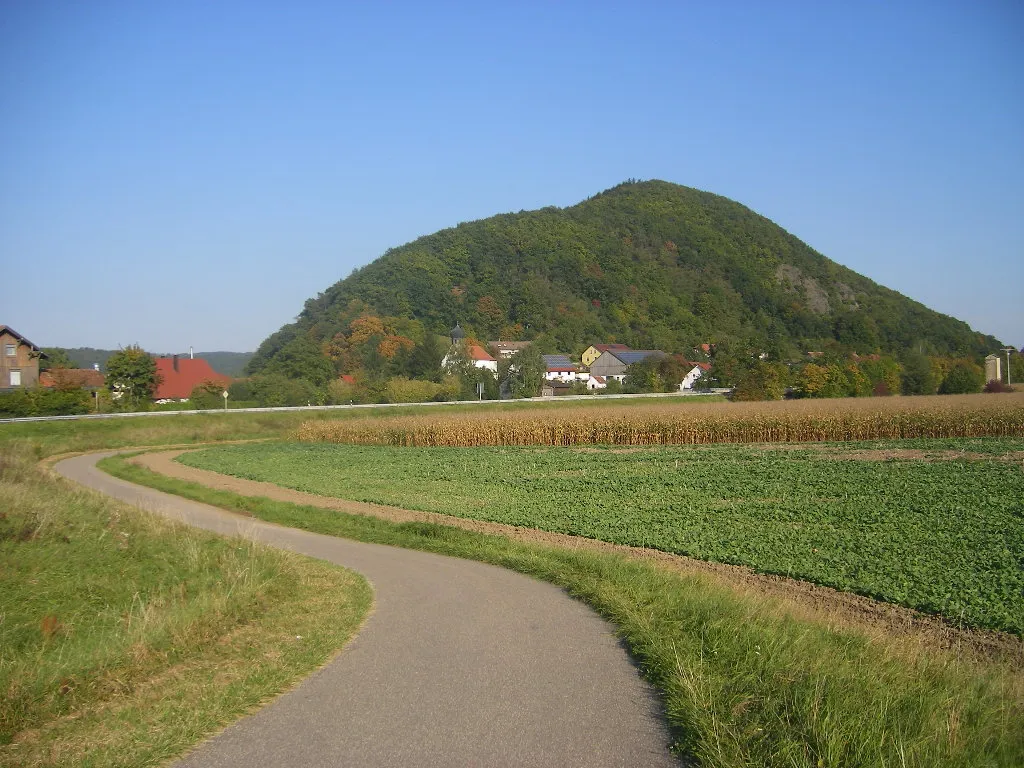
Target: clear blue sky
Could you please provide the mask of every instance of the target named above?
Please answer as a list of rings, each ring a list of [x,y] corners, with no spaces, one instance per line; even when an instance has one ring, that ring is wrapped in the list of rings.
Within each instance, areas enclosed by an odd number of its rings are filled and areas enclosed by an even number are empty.
[[[772,219],[828,257],[1017,347],[1024,345],[1024,9],[1018,0],[949,2],[377,3],[9,0],[0,4],[0,264],[6,285],[0,300],[0,319],[42,346],[116,347],[138,342],[151,351],[249,350],[299,312],[304,301],[394,246],[462,221],[548,205],[568,206],[630,177],[664,179],[730,196]]]

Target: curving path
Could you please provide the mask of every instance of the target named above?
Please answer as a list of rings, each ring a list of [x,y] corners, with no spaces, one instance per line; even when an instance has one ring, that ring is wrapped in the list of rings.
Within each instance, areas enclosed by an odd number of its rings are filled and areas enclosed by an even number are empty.
[[[364,574],[375,590],[375,610],[357,636],[336,659],[286,694],[207,741],[176,764],[179,768],[245,766],[452,766],[677,766],[667,749],[669,738],[655,693],[638,674],[608,623],[554,586],[494,566],[427,553],[324,536],[265,523],[113,478],[94,467],[109,451],[62,460],[53,469],[69,479],[132,504],[225,535],[239,535],[343,565]]]

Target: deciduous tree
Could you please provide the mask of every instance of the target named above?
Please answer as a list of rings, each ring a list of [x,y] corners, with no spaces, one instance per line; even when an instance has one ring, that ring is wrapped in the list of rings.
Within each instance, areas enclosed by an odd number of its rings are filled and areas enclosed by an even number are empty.
[[[135,407],[152,399],[161,379],[157,372],[156,360],[137,345],[131,345],[114,353],[107,361],[106,385],[118,403],[130,407]]]

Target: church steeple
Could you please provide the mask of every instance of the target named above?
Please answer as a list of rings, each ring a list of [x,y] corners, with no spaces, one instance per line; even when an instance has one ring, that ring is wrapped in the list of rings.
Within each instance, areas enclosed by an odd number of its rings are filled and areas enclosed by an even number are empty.
[[[451,341],[453,346],[465,338],[465,333],[461,327],[458,322],[457,322],[455,327],[451,329],[450,333],[451,337]]]

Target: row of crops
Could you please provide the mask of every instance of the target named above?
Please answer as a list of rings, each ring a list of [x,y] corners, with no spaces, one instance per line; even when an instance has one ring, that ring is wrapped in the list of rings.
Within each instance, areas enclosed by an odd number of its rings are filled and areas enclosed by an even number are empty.
[[[731,563],[811,581],[940,614],[958,623],[1024,634],[1024,473],[1021,468],[1024,438],[981,439],[875,443],[868,446],[786,447],[726,445],[696,447],[672,446],[626,449],[611,447],[550,448],[540,447],[427,448],[278,443],[218,447],[181,457],[190,465],[318,494],[542,529]]]
[[[646,404],[629,407],[585,408],[568,406],[555,412],[512,406],[505,412],[440,416],[435,414],[401,417],[384,421],[373,418],[332,421],[314,420],[304,423],[295,434],[298,441],[422,447],[623,445],[628,446],[734,443],[848,441],[930,438],[1024,437],[1024,392],[1015,394],[821,400],[762,403],[727,403],[672,405]]]

